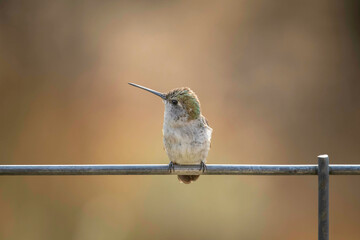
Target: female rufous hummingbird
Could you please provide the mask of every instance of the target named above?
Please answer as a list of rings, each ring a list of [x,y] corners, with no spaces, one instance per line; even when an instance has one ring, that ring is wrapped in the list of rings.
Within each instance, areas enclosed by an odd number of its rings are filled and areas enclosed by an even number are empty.
[[[131,85],[145,90],[161,97],[165,105],[163,129],[163,140],[166,152],[170,160],[169,167],[171,173],[174,169],[174,164],[183,165],[189,165],[200,164],[200,171],[205,171],[206,167],[205,162],[210,148],[212,129],[208,124],[207,120],[201,113],[199,100],[195,93],[190,88],[177,88],[166,93],[161,93],[156,91],[133,83],[128,83]],[[179,181],[188,184],[198,179],[200,175],[178,175]]]

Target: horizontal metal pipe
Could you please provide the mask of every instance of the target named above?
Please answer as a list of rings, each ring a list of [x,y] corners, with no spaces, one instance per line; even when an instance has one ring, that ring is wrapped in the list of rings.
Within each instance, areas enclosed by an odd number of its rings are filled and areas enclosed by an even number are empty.
[[[357,165],[329,165],[329,174],[332,175],[360,175],[360,164],[355,164]]]
[[[0,175],[181,175],[264,175],[317,175],[318,169],[318,165],[241,165],[219,164],[208,164],[207,169],[205,173],[200,172],[199,165],[175,165],[175,170],[171,173],[169,172],[168,165],[162,164],[148,164],[130,165],[126,164],[122,165],[118,164],[119,165],[0,165]],[[358,165],[329,165],[329,173],[332,175],[360,175],[360,164]]]

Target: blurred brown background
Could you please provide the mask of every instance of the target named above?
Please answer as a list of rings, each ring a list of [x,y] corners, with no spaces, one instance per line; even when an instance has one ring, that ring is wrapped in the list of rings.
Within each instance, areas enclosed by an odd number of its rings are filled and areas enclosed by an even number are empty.
[[[164,107],[159,98],[126,84],[133,82],[164,92],[176,87],[190,86],[199,95],[203,111],[214,131],[208,163],[268,164],[316,164],[318,154],[329,153],[331,163],[360,163],[360,94],[359,70],[360,58],[359,2],[355,1],[236,1],[0,1],[0,164],[66,164],[169,163],[162,145],[162,121]],[[196,183],[189,185],[179,184],[175,176],[52,176],[46,177],[0,177],[0,239],[72,239],[76,240],[115,239],[317,239],[317,178],[313,176],[302,177],[202,176]],[[330,194],[330,239],[358,239],[360,232],[360,178],[356,176],[332,176]]]

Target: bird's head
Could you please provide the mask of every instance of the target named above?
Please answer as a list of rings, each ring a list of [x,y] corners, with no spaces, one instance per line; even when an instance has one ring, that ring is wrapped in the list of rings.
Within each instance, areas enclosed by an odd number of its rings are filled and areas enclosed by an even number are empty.
[[[156,91],[133,83],[128,83],[131,85],[142,89],[152,93],[162,98],[165,104],[165,121],[175,122],[182,121],[190,121],[198,118],[201,114],[200,107],[200,103],[198,98],[192,90],[188,88],[177,88],[172,90],[167,93],[161,93]]]

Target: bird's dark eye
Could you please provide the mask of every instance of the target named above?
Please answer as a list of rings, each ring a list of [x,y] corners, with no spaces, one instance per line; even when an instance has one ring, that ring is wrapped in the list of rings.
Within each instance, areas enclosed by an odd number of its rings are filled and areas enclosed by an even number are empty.
[[[178,101],[176,100],[171,100],[171,102],[173,105],[177,105],[178,103]]]

